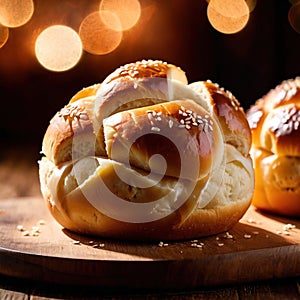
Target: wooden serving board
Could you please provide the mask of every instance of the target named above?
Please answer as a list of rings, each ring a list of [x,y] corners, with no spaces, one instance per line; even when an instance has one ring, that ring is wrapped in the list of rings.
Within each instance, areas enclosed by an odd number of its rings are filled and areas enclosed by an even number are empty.
[[[148,243],[106,240],[87,236],[82,236],[63,229],[50,215],[42,199],[37,197],[0,200],[0,274],[26,279],[37,280],[54,284],[73,284],[87,286],[98,286],[102,288],[111,289],[117,288],[122,289],[194,289],[198,287],[229,284],[300,275],[300,220],[262,214],[251,207],[241,221],[228,232],[192,241],[170,242],[159,241]]]

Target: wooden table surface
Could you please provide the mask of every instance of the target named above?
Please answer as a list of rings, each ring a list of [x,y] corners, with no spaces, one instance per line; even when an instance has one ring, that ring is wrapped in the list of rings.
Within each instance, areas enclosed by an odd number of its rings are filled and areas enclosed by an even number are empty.
[[[51,284],[39,281],[35,281],[0,275],[0,299],[109,299],[300,299],[300,277],[273,278],[266,281],[242,282],[238,284],[226,286],[213,286],[203,287],[193,290],[163,290],[158,291],[152,290],[120,290],[117,288],[113,290],[106,290],[95,287],[83,287],[69,285]],[[0,153],[0,200],[19,197],[40,197],[37,170],[37,161],[39,157],[39,146],[11,146],[3,148]]]

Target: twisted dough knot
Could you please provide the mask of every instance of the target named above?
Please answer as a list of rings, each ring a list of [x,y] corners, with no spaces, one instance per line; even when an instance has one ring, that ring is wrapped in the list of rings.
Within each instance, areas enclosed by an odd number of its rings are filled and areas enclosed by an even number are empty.
[[[133,239],[174,239],[191,238],[215,233],[226,230],[239,220],[249,206],[253,191],[253,172],[249,152],[251,144],[251,134],[244,112],[239,103],[232,94],[209,81],[188,83],[185,73],[179,67],[159,61],[144,61],[132,63],[119,68],[112,73],[100,84],[89,87],[77,93],[65,107],[53,117],[44,137],[42,150],[45,155],[40,162],[40,177],[42,193],[52,214],[61,225],[73,231],[110,237]]]

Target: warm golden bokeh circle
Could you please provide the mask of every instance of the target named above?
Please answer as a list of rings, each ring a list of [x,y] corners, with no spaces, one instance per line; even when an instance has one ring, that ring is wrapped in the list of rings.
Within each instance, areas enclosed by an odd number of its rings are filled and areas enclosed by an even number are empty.
[[[207,14],[209,21],[214,28],[221,33],[230,34],[236,33],[242,30],[246,25],[249,19],[250,11],[249,13],[249,8],[245,0],[234,0],[236,1],[228,0],[210,0],[207,9]]]
[[[34,4],[32,0],[0,0],[0,23],[5,26],[13,28],[14,27],[18,27],[23,25],[27,23],[31,18],[33,14],[34,10]]]
[[[300,1],[297,2],[291,6],[291,7],[288,14],[288,19],[290,24],[294,30],[298,33],[300,33]]]
[[[2,48],[4,46],[8,39],[9,35],[9,29],[7,27],[3,26],[0,23],[0,48]]]
[[[59,25],[54,25],[47,28],[41,32],[36,41],[35,46],[35,50],[36,56],[41,65],[45,67],[46,69],[59,72],[68,70],[75,66],[79,61],[81,57],[82,53],[82,46],[81,41],[76,31],[71,28],[67,26]]]
[[[79,29],[79,35],[81,39],[84,50],[92,54],[98,55],[102,55],[107,54],[115,50],[120,44],[123,36],[122,31],[116,31],[106,26],[106,25],[102,20],[98,11],[87,16],[82,22]],[[111,22],[115,24],[115,26],[120,26],[120,21],[112,12],[107,11],[102,13],[107,17],[105,18],[110,18]]]
[[[103,0],[100,2],[99,9],[100,15],[104,23],[110,28],[117,31],[123,30],[121,31],[127,30],[133,27],[138,21],[140,17],[141,13],[141,6],[138,0]],[[116,24],[116,22],[105,12],[109,12],[108,11],[114,14],[120,19],[120,24]]]

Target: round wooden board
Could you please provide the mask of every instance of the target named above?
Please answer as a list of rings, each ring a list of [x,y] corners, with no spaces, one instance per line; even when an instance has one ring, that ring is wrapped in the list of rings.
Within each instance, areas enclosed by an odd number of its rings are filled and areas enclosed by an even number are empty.
[[[148,243],[106,240],[99,238],[78,235],[62,228],[49,214],[42,198],[17,198],[13,199],[0,200],[0,274],[55,284],[73,284],[85,286],[98,286],[102,288],[111,289],[117,288],[122,289],[192,289],[203,286],[230,284],[258,280],[296,276],[300,276],[300,220],[261,214],[251,207],[241,221],[228,232],[204,238],[194,241],[168,242],[160,241]],[[284,232],[287,224],[291,224],[296,226]]]

